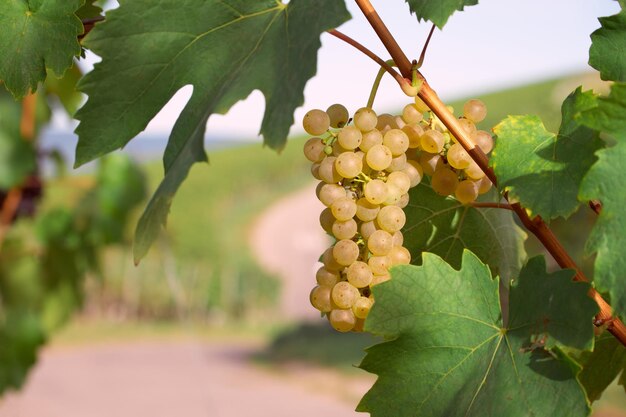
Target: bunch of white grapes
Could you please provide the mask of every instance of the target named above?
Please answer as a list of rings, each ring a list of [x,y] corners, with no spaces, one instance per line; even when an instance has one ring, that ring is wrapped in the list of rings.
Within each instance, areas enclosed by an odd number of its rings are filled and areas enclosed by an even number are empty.
[[[316,192],[317,196],[326,207],[320,215],[320,222],[323,229],[337,240],[321,257],[322,266],[316,273],[317,285],[310,294],[311,305],[327,316],[333,328],[342,332],[361,330],[374,301],[370,288],[390,279],[389,268],[395,265],[411,263],[411,254],[403,245],[402,229],[407,219],[403,209],[409,202],[409,189],[418,185],[425,174],[430,176],[433,189],[441,195],[453,195],[464,204],[475,200],[478,195],[487,191],[491,184],[469,156],[421,100],[417,97],[415,102],[405,106],[401,115],[377,114],[370,108],[360,108],[351,119],[346,108],[339,104],[332,105],[325,111],[315,109],[308,112],[303,119],[304,130],[312,136],[304,145],[304,155],[312,162],[311,173],[319,182]],[[474,124],[482,120],[486,113],[484,104],[476,99],[466,102],[461,122],[485,153],[490,152],[494,142],[488,133],[477,130]]]

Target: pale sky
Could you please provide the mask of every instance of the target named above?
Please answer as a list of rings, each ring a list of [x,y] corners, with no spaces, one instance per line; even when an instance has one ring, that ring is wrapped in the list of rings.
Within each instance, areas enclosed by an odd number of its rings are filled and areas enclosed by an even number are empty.
[[[597,17],[615,14],[620,8],[615,0],[481,0],[480,4],[453,15],[442,31],[435,30],[422,71],[431,85],[444,100],[472,95],[478,97],[485,92],[590,69],[587,63],[590,43],[589,34],[600,26]],[[302,132],[300,121],[306,110],[313,108],[325,108],[336,102],[343,103],[351,112],[365,105],[377,70],[376,64],[348,45],[325,33],[322,37],[322,45],[318,58],[318,74],[307,85],[305,92],[305,105],[297,110],[291,133]],[[404,0],[371,0],[409,58],[417,58],[431,25],[423,22],[418,24],[416,18],[408,13],[408,7]],[[256,138],[264,110],[264,97],[257,91],[245,100],[234,106],[226,116],[211,116],[208,127],[209,136]],[[387,54],[354,2],[347,0],[353,19],[338,29],[364,44],[384,59],[389,59]],[[187,87],[178,93],[148,127],[148,133],[167,135],[191,93],[191,87]],[[374,109],[380,112],[401,108],[408,100],[389,76],[384,78]],[[56,117],[55,126],[69,128],[71,123]]]

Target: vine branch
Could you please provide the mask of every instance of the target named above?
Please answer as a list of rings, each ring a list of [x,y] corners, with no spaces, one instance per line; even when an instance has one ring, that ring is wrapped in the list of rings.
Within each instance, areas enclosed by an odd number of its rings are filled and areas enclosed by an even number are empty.
[[[474,202],[469,205],[475,208],[496,208],[509,210],[514,211],[513,206],[510,204],[502,203],[480,202]]]
[[[418,76],[423,83],[419,96],[448,129],[492,182],[497,187],[497,179],[494,172],[489,166],[488,157],[473,142],[469,136],[461,126],[458,120],[447,108],[432,88],[428,84],[422,74],[418,70]],[[586,282],[590,282],[540,216],[531,219],[526,209],[518,204],[513,204],[512,208],[526,228],[537,237],[561,268],[573,269],[577,272],[573,280]],[[412,65],[372,5],[369,0],[354,0],[361,10],[394,60],[402,75],[406,78],[410,77]],[[613,317],[613,311],[611,307],[594,288],[590,288],[589,294],[598,304],[600,311],[594,323],[598,326],[608,324],[606,329],[626,347],[626,327],[622,321]]]

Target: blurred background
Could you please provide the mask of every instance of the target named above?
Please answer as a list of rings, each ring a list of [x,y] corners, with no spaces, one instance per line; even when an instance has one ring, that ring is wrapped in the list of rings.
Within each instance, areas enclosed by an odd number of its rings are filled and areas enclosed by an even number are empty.
[[[374,338],[363,334],[336,335],[309,305],[308,294],[315,282],[316,260],[329,243],[317,221],[321,206],[315,198],[315,185],[301,151],[305,139],[299,121],[309,108],[324,108],[338,101],[353,111],[366,104],[377,67],[334,37],[323,35],[317,76],[307,84],[305,105],[297,111],[291,139],[280,154],[262,146],[258,133],[265,100],[257,91],[225,115],[210,117],[206,145],[211,163],[196,165],[174,200],[166,231],[138,267],[132,261],[132,232],[145,203],[162,178],[161,156],[171,127],[191,94],[191,87],[182,88],[144,132],[124,150],[78,170],[71,170],[76,139],[71,115],[84,99],[73,90],[74,82],[99,59],[90,55],[61,81],[50,79],[42,89],[23,103],[16,103],[5,90],[0,91],[0,151],[23,155],[21,174],[0,167],[2,215],[0,226],[0,287],[1,293],[0,360],[12,365],[0,370],[0,385],[11,389],[0,400],[0,417],[185,416],[240,416],[253,412],[260,416],[352,416],[357,403],[374,379],[355,367]],[[551,131],[559,129],[561,101],[580,84],[601,93],[609,88],[588,65],[589,34],[599,26],[597,18],[617,12],[617,2],[580,0],[529,1],[487,0],[452,17],[443,32],[436,29],[422,72],[443,98],[459,110],[466,98],[476,97],[486,102],[490,116],[480,125],[488,130],[509,114],[538,114]],[[411,17],[403,0],[372,1],[409,56],[417,58],[430,26]],[[572,254],[591,273],[591,261],[583,257],[583,244],[594,218],[584,209],[567,221],[552,224]],[[388,57],[352,1],[348,3],[354,19],[339,28],[384,57]],[[375,105],[376,112],[399,112],[408,101],[392,80],[384,80]],[[598,403],[596,417],[626,416],[626,399],[621,388],[612,386]],[[537,254],[539,246],[529,239],[528,251]],[[36,361],[28,375],[24,370]]]

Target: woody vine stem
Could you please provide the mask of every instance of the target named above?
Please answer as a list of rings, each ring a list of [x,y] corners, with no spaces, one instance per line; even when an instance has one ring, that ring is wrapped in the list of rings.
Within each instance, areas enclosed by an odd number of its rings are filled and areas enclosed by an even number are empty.
[[[419,71],[417,73],[422,85],[418,95],[454,136],[496,187],[497,179],[494,172],[489,166],[488,157],[474,144],[469,136],[463,129],[455,116],[447,108]],[[530,218],[526,210],[518,203],[510,205],[525,227],[534,234],[559,265],[562,268],[573,269],[576,273],[574,281],[590,282],[540,216]],[[412,75],[412,64],[384,23],[369,0],[354,0],[386,48],[404,78],[410,80]],[[600,310],[593,323],[598,327],[603,326],[626,347],[626,327],[622,321],[614,317],[612,308],[594,288],[590,288],[588,295],[598,303]],[[505,192],[504,197],[508,202],[508,197]],[[357,43],[344,40],[351,44]],[[374,61],[382,60],[379,58]]]

